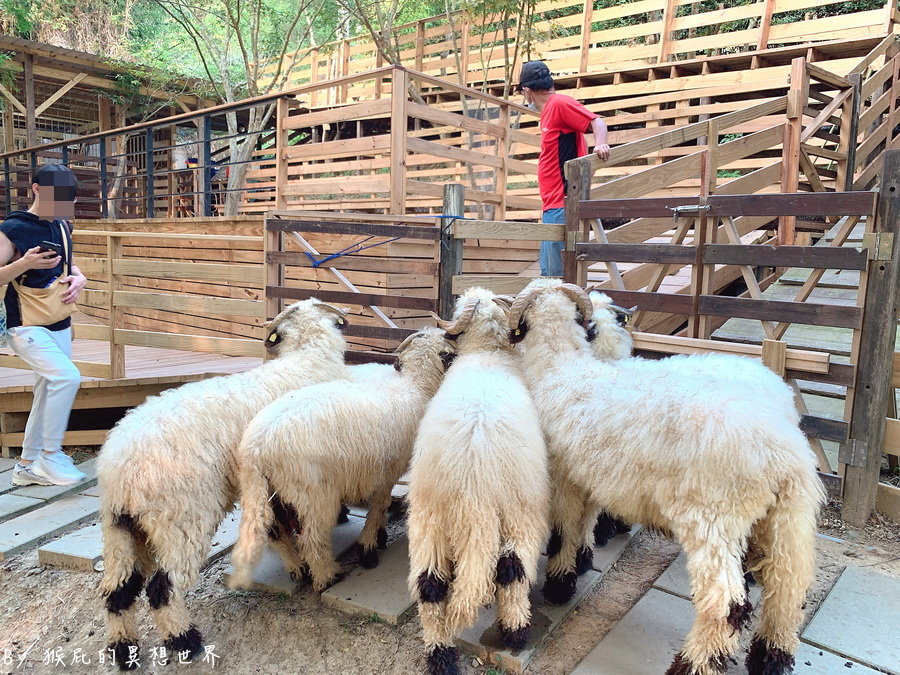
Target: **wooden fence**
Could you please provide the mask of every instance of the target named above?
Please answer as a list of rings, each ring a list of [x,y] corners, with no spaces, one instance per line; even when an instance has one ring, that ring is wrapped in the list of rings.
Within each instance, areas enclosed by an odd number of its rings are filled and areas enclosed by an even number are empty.
[[[555,72],[562,74],[621,70],[634,65],[667,63],[696,57],[766,49],[779,46],[882,36],[892,33],[897,16],[896,0],[889,0],[867,9],[852,4],[838,10],[838,0],[761,0],[757,2],[704,3],[688,0],[642,0],[616,3],[569,0],[543,0],[535,6],[535,30],[530,39],[518,36],[515,16],[508,23],[488,13],[474,17],[462,12],[440,15],[393,27],[392,35],[399,64],[440,78],[452,78],[464,85],[476,87],[512,79],[520,63],[529,58],[547,59]],[[325,44],[304,53],[287,57],[286,63],[294,62],[288,86],[319,82],[383,66],[383,58],[368,35]],[[340,103],[361,98],[376,98],[380,85],[376,83],[359,84],[339,93],[328,103]],[[275,71],[275,63],[266,72]]]
[[[659,316],[668,321],[668,333],[705,341],[730,318],[758,320],[764,333],[760,346],[763,359],[788,378],[796,389],[800,380],[838,385],[847,388],[844,421],[804,418],[806,433],[842,443],[838,471],[844,480],[845,518],[864,523],[875,504],[885,429],[888,381],[896,335],[896,285],[894,236],[899,227],[893,173],[900,171],[900,151],[887,152],[880,194],[869,192],[838,192],[755,195],[702,194],[694,198],[594,199],[590,186],[590,163],[579,159],[569,164],[565,266],[567,280],[586,285],[590,264],[603,263],[608,277],[599,286],[619,303],[638,307],[634,326],[660,328]],[[852,332],[849,363],[828,362],[825,372],[788,366],[786,334],[797,323]],[[668,219],[670,231],[667,243],[638,244],[610,242],[599,222],[603,218]],[[850,306],[815,303],[808,299],[827,269],[860,271],[856,302]],[[792,300],[770,300],[762,292],[787,267],[813,270]],[[829,232],[815,246],[793,245],[794,219],[822,219]],[[738,271],[745,289],[735,297],[715,294],[719,276],[728,268]],[[864,251],[842,247],[856,226],[865,222]],[[623,282],[622,264],[640,264],[646,273],[630,287]],[[741,235],[740,220],[750,220],[760,236],[748,243]],[[672,290],[663,287],[669,280],[689,269],[689,285]],[[820,447],[816,447],[821,469],[832,470]]]

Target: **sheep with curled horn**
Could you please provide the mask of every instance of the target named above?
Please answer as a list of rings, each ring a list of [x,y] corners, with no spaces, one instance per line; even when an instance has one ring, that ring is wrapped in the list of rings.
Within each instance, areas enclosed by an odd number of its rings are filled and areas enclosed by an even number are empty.
[[[340,569],[331,550],[331,530],[340,504],[368,500],[369,512],[357,545],[360,562],[366,569],[378,565],[377,548],[385,548],[387,535],[384,525],[393,487],[408,466],[418,423],[429,400],[435,393],[456,351],[440,329],[427,327],[411,335],[397,348],[398,376],[388,379],[324,383],[289,393],[260,411],[247,428],[236,454],[243,512],[239,537],[231,556],[235,571],[230,580],[232,588],[245,588],[251,585],[251,575],[265,544],[267,531],[280,528],[293,540],[296,560],[285,560],[289,572],[297,579],[308,570],[314,589],[322,591],[336,579]],[[290,523],[281,523],[271,495],[275,495],[279,506],[291,515]]]
[[[237,497],[234,451],[248,423],[260,409],[287,392],[315,383],[349,378],[344,361],[345,342],[342,334],[347,322],[343,311],[313,298],[290,305],[269,323],[265,346],[275,358],[246,372],[189,383],[150,398],[124,416],[109,434],[98,459],[105,570],[100,586],[106,610],[109,642],[120,668],[131,669],[138,660],[136,601],[145,584],[150,608],[165,645],[172,652],[186,652],[192,658],[202,651],[202,639],[185,606],[185,592],[195,583],[210,547],[212,536]]]
[[[661,360],[628,359],[603,364],[591,355],[584,318],[592,312],[590,298],[577,286],[563,285],[557,288],[533,289],[519,296],[509,314],[509,326],[520,339],[523,372],[540,414],[551,458],[565,467],[573,484],[590,499],[615,515],[672,533],[686,552],[697,619],[667,675],[715,675],[737,646],[740,631],[751,615],[741,561],[751,539],[758,558],[752,568],[765,591],[761,619],[746,660],[749,675],[780,675],[791,671],[804,598],[814,574],[816,514],[824,497],[809,444],[801,429],[790,389],[778,376],[754,360],[738,357],[677,356]],[[545,597],[561,603],[573,594],[581,503],[568,518],[562,517],[562,549],[549,561]],[[609,329],[608,323],[597,323],[598,333]],[[735,379],[714,370],[726,367]]]
[[[458,651],[453,642],[463,629],[474,622],[480,607],[497,600],[500,635],[505,645],[516,650],[526,645],[531,616],[528,595],[536,576],[539,552],[548,530],[549,483],[545,448],[537,414],[521,376],[518,359],[506,338],[506,302],[485,289],[470,288],[459,298],[453,320],[440,323],[457,345],[458,356],[425,413],[418,431],[410,472],[408,527],[410,554],[410,589],[417,599],[424,632],[428,669],[431,674],[449,675],[458,672]]]

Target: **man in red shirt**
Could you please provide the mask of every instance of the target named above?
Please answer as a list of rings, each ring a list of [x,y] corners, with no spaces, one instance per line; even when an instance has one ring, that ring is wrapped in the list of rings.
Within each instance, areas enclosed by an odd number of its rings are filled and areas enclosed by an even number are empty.
[[[543,223],[565,224],[564,200],[566,189],[564,162],[588,154],[584,134],[591,130],[595,141],[594,152],[604,161],[609,158],[610,148],[607,142],[607,128],[602,119],[573,98],[555,92],[553,78],[547,65],[539,61],[531,61],[523,64],[517,89],[521,90],[529,107],[540,113],[541,149],[538,165],[538,179],[540,195],[542,200]],[[540,252],[541,276],[561,277],[563,273],[562,254],[565,244],[560,241],[542,242]]]

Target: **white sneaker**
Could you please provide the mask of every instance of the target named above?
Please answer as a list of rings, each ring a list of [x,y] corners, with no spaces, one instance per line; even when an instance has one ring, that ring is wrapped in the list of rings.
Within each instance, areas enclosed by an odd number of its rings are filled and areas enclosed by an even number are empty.
[[[81,471],[77,467],[72,458],[68,455],[61,451],[56,451],[49,453],[45,451],[41,455],[64,470],[69,474],[73,476],[78,476],[80,480],[84,480],[87,476]]]
[[[53,485],[54,483],[33,473],[32,469],[33,463],[26,466],[17,463],[14,468],[12,474],[11,483],[17,486],[40,485]]]
[[[85,478],[84,474],[76,469],[72,469],[57,460],[50,454],[42,452],[40,457],[32,463],[29,467],[32,473],[37,476],[49,481],[54,485],[65,486],[73,485],[81,481]]]

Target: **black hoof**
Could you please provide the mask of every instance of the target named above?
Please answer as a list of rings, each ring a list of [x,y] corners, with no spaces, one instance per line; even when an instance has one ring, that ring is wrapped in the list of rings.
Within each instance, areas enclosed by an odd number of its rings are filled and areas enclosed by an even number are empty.
[[[527,646],[530,630],[530,626],[527,625],[520,628],[511,630],[506,628],[500,623],[499,629],[500,639],[503,645],[512,651],[518,651],[522,650]]]
[[[305,568],[290,570],[289,575],[292,581],[298,584],[309,583],[312,581],[312,578],[308,568],[304,567]]]
[[[511,552],[500,557],[497,563],[496,582],[501,586],[507,586],[515,582],[525,578],[525,571],[520,558],[515,552]]]
[[[551,558],[555,556],[560,552],[562,544],[562,540],[561,533],[555,527],[551,532],[546,551],[546,556]]]
[[[195,626],[191,626],[188,631],[169,638],[164,641],[167,652],[170,652],[175,660],[187,661],[191,661],[203,652],[203,644],[202,637],[199,631]]]
[[[557,576],[547,576],[542,592],[545,600],[550,603],[560,605],[569,602],[576,592],[577,578],[577,574],[573,571]]]
[[[692,665],[682,653],[677,653],[672,663],[667,670],[665,675],[696,675],[696,671]]]
[[[349,509],[346,505],[342,504],[340,508],[339,513],[337,517],[337,524],[344,524],[349,522]]]
[[[115,662],[119,669],[123,671],[128,671],[137,669],[140,664],[139,660],[140,654],[138,644],[124,641],[120,641],[108,646],[113,651]]]
[[[387,532],[385,528],[379,528],[376,535],[376,545],[379,550],[384,550],[387,548],[388,536]]]
[[[580,576],[581,575],[592,569],[593,561],[593,549],[587,547],[583,547],[578,550],[576,557],[576,574]]]
[[[435,574],[426,572],[422,572],[419,576],[417,581],[419,592],[419,598],[422,602],[433,603],[442,602],[446,597],[449,590],[449,586],[448,582],[441,579]]]
[[[619,535],[628,534],[632,528],[632,524],[620,519],[616,518],[614,519],[616,534]]]
[[[378,566],[379,562],[379,556],[376,548],[365,549],[362,544],[358,543],[356,545],[356,551],[359,563],[364,569],[372,569]]]
[[[617,533],[616,525],[616,521],[612,516],[605,512],[601,512],[597,519],[594,528],[594,541],[596,546],[601,547],[605,546]]]
[[[451,646],[436,646],[428,653],[427,662],[428,672],[432,675],[459,675],[459,655],[458,648]]]
[[[749,675],[787,675],[793,671],[794,657],[784,650],[770,645],[762,638],[756,635],[751,643],[745,663]]]
[[[753,607],[749,600],[746,597],[742,603],[732,602],[727,620],[730,626],[736,631],[741,631],[747,624],[751,618]]]

